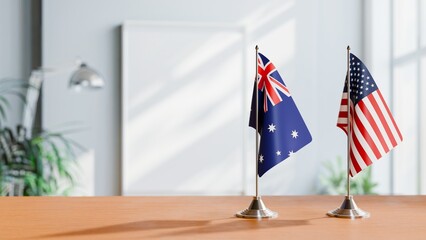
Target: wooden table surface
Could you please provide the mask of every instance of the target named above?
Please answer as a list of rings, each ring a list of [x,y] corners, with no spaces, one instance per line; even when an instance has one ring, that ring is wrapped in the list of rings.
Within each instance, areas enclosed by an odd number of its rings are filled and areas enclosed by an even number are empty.
[[[278,218],[269,220],[252,220],[236,218],[234,214],[238,211],[248,207],[252,197],[232,197],[62,197],[0,197],[0,239],[154,239],[158,238],[179,239],[326,239],[354,239],[358,240],[371,239],[426,239],[426,196],[354,196],[358,206],[371,213],[371,218],[352,220],[326,217],[326,212],[339,206],[343,200],[343,196],[286,196],[262,197],[265,203],[270,209],[279,212]]]

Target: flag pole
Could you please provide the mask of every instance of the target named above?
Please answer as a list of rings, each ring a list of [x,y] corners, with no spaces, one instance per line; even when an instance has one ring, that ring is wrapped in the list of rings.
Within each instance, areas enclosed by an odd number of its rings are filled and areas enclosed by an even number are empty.
[[[345,196],[349,197],[350,195],[350,154],[351,134],[352,129],[351,128],[351,120],[350,122],[351,117],[350,102],[351,104],[350,77],[350,47],[348,44],[347,49],[347,66],[346,81],[347,93],[348,97],[347,112],[347,195]]]
[[[350,106],[352,102],[351,98],[350,77],[350,47],[348,44],[347,49],[347,73],[346,78],[347,100],[348,104],[347,105],[347,192],[344,200],[340,207],[334,210],[327,212],[327,215],[331,217],[346,218],[356,219],[357,218],[367,218],[371,215],[369,213],[362,210],[357,206],[354,200],[352,195],[350,195],[350,152],[352,139],[351,118],[351,111]]]
[[[255,67],[256,65],[255,76],[255,88],[256,96],[255,100],[256,118],[256,133],[255,131],[256,137],[256,146],[255,144],[256,150],[255,162],[256,164],[255,174],[256,178],[255,189],[256,198],[259,198],[259,189],[258,185],[259,179],[258,171],[259,163],[259,124],[258,117],[259,119],[258,104],[259,100],[258,87],[258,50],[259,48],[257,44],[255,47],[256,56],[255,59],[256,62]]]
[[[261,198],[259,194],[259,177],[258,173],[259,163],[259,127],[258,118],[259,114],[258,105],[259,100],[258,85],[258,50],[259,48],[257,44],[255,47],[256,56],[255,59],[256,60],[255,81],[255,85],[254,94],[256,94],[255,98],[256,128],[256,141],[255,145],[256,149],[256,153],[255,160],[256,164],[255,183],[255,195],[252,200],[251,203],[247,209],[240,211],[236,213],[236,217],[245,218],[254,218],[258,219],[267,218],[274,218],[278,216],[277,212],[272,211],[266,207]]]

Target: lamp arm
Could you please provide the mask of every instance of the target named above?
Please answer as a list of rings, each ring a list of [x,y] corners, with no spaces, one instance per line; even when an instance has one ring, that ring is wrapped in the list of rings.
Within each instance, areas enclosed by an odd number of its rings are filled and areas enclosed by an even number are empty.
[[[29,83],[30,87],[27,91],[24,109],[23,110],[23,114],[22,125],[27,129],[26,133],[27,137],[31,137],[34,124],[35,117],[37,112],[37,107],[40,95],[41,86],[46,74],[52,75],[60,73],[64,71],[71,70],[77,67],[83,63],[78,57],[74,65],[70,65],[58,67],[52,68],[54,67],[46,67],[42,66],[32,71],[29,79]]]
[[[35,116],[37,111],[37,104],[39,99],[41,86],[44,78],[43,79],[43,74],[42,72],[37,70],[33,70],[29,79],[29,84],[30,86],[27,90],[25,105],[23,111],[23,116],[22,125],[27,129],[26,133],[27,137],[31,137],[34,123]]]
[[[42,87],[42,83],[46,77],[46,73],[50,75],[60,73],[69,69],[73,70],[72,69],[72,67],[67,67],[56,68],[40,67],[40,68],[33,70],[29,79],[29,83],[31,87],[27,90],[26,103],[24,108],[22,124],[27,130],[27,137],[31,137],[35,117],[37,110],[37,104],[39,100],[41,85]],[[80,59],[76,61],[77,66],[74,66],[73,68],[77,68],[73,73],[70,80],[70,86],[76,89],[82,87],[90,88],[95,89],[101,89],[104,85],[104,81],[102,77],[98,72],[84,64]]]

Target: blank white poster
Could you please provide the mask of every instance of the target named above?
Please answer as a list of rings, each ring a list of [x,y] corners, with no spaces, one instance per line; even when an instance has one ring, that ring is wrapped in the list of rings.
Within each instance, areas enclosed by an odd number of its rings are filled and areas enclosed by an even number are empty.
[[[202,24],[139,22],[126,22],[122,28],[122,188],[122,195],[218,195],[239,194],[243,193],[244,163],[244,131],[247,127],[248,117],[244,108],[248,108],[244,84],[246,84],[244,52],[244,32],[239,27]]]

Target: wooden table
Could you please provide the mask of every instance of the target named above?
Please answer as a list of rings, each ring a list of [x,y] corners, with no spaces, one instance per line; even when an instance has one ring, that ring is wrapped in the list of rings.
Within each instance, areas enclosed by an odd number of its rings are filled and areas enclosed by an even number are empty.
[[[426,196],[355,196],[358,206],[371,213],[371,218],[354,220],[326,217],[326,212],[339,206],[343,199],[342,196],[279,196],[275,197],[263,197],[265,204],[271,209],[279,213],[279,218],[261,221],[235,218],[234,214],[238,211],[246,208],[251,201],[251,197],[68,197],[6,197],[0,198],[0,239],[153,239],[157,238],[180,239],[298,239],[354,239],[358,240],[371,239],[426,239]]]

